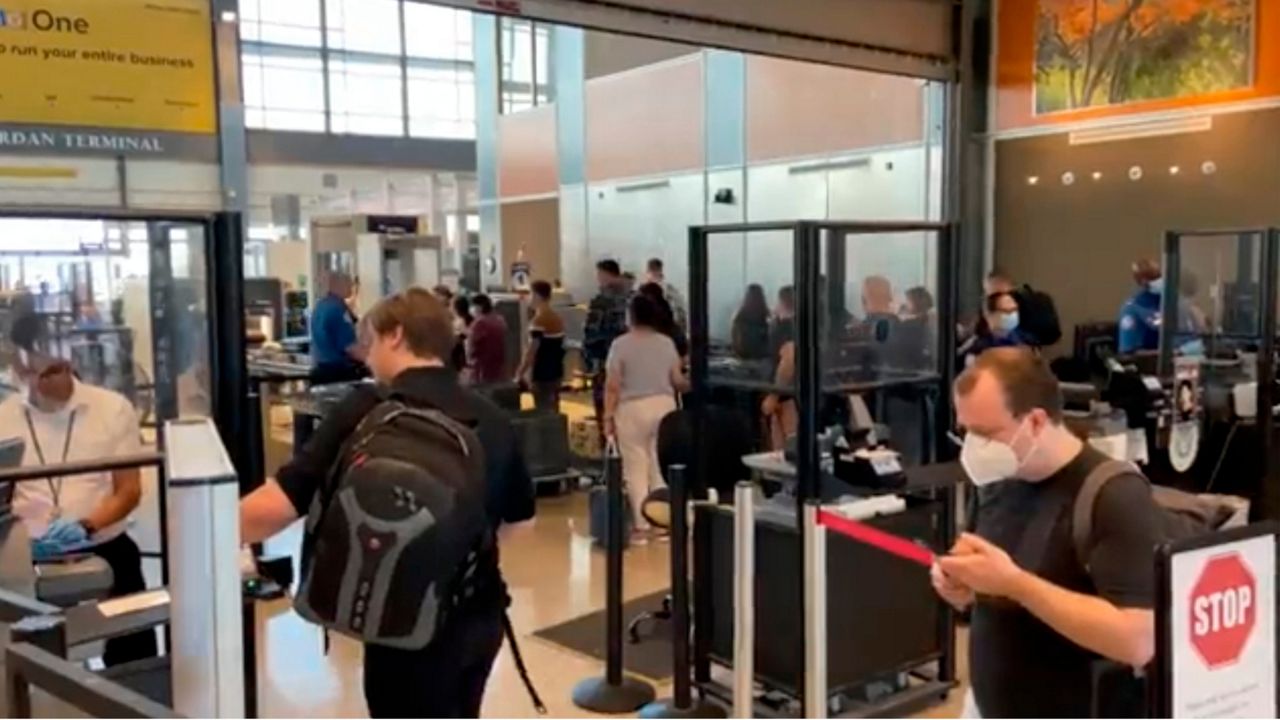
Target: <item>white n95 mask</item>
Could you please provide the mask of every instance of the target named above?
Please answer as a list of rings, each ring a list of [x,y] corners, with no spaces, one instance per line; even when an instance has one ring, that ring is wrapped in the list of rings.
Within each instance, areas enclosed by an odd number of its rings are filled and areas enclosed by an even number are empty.
[[[1039,438],[1037,438],[1025,459],[1020,460],[1012,448],[1012,442],[1016,442],[1027,426],[1024,418],[1009,444],[994,440],[972,432],[966,434],[962,447],[960,458],[962,466],[976,486],[981,486],[1018,476],[1026,462],[1035,455],[1039,447]]]
[[[1012,448],[1007,444],[970,432],[965,435],[960,456],[960,462],[975,486],[983,486],[1009,478],[1016,474],[1019,466],[1018,458]]]

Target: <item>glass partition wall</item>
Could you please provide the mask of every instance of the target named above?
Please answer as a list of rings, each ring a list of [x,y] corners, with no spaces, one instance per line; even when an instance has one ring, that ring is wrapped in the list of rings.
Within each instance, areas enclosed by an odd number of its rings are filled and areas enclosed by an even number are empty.
[[[937,349],[952,347],[954,330],[938,320],[953,317],[954,301],[950,275],[940,270],[951,251],[951,228],[938,223],[830,223],[798,222],[695,227],[690,230],[690,306],[692,369],[696,402],[734,406],[757,432],[756,447],[776,449],[798,447],[799,497],[814,497],[818,486],[803,487],[818,465],[816,436],[830,425],[874,429],[878,437],[890,441],[910,465],[937,460],[950,418],[947,385],[955,364],[949,353]]]
[[[214,417],[233,455],[243,457],[247,451],[238,447],[236,428],[242,409],[234,398],[243,395],[243,363],[234,359],[243,352],[243,318],[238,317],[240,239],[238,214],[212,216],[115,218],[0,216],[0,404],[26,405],[33,401],[31,366],[66,361],[74,378],[73,405],[92,397],[119,397],[130,412],[121,411],[121,438],[146,450],[160,447],[159,432],[165,420],[181,417]],[[153,583],[159,581],[163,500],[154,470],[144,469],[142,503],[132,517],[129,531],[143,552],[145,576]],[[57,448],[42,447],[44,458],[37,457],[25,422],[0,422],[0,440],[14,438],[24,442],[24,462],[61,463]],[[81,422],[69,432],[104,432],[98,425]],[[17,413],[0,413],[0,418],[23,418]],[[75,454],[74,460],[104,459]],[[225,313],[210,308],[236,308]]]
[[[1196,490],[1235,493],[1251,499],[1253,517],[1280,517],[1280,495],[1270,476],[1276,390],[1276,340],[1280,277],[1280,229],[1172,230],[1166,234],[1163,261],[1164,289],[1161,300],[1158,376],[1168,395],[1167,420],[1159,426],[1153,445],[1168,452],[1173,471],[1168,482]]]

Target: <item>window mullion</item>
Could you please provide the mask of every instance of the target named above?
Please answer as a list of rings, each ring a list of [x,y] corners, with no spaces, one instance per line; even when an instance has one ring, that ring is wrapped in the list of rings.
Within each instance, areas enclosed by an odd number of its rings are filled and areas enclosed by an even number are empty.
[[[330,78],[330,50],[328,41],[329,25],[327,10],[327,0],[317,0],[320,4],[321,36],[321,58],[324,95],[323,99],[324,111],[324,132],[328,134],[332,133],[332,112]]]
[[[402,136],[409,137],[410,133],[408,75],[407,50],[407,32],[405,16],[405,0],[399,0],[398,4],[400,64],[400,76]]]

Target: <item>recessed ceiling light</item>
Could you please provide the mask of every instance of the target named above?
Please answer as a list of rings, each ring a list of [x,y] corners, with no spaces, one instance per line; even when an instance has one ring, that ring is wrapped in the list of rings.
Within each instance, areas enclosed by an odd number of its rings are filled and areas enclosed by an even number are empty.
[[[1061,177],[1061,182],[1065,185],[1069,186],[1074,184],[1076,178],[1073,172],[1068,171],[1063,173]]]
[[[1037,185],[1039,181],[1039,176],[1029,176],[1027,179],[1027,185]]]
[[[1211,175],[1217,172],[1217,167],[1215,161],[1208,160],[1203,163],[1201,167],[1203,174],[1207,175]]]
[[[1101,171],[1094,171],[1091,176],[1094,181],[1097,181],[1101,179],[1103,175]]]
[[[1180,171],[1180,167],[1176,165],[1170,166],[1169,171],[1170,175],[1178,175]]]
[[[1143,167],[1135,165],[1130,168],[1128,174],[1129,178],[1133,181],[1139,181],[1144,175]]]

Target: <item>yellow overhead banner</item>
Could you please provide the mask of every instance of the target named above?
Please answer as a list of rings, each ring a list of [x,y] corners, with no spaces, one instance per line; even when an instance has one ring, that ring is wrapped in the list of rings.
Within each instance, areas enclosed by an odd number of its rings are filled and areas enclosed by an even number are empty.
[[[40,125],[69,125],[195,133],[216,133],[216,122],[212,34],[208,0],[0,0],[0,122]]]

